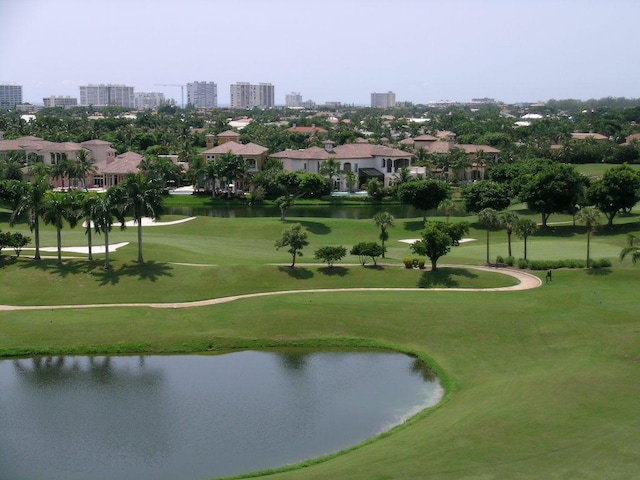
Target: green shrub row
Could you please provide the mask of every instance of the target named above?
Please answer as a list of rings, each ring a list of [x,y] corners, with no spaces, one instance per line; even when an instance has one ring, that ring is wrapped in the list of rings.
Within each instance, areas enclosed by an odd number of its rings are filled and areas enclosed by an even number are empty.
[[[517,260],[517,265],[520,269],[543,270],[565,268],[586,268],[586,260],[578,259],[552,260],[526,260],[521,258]],[[603,258],[602,259],[590,261],[590,268],[596,269],[603,268],[607,268],[612,266],[612,263],[609,259]],[[512,266],[515,264],[508,262],[514,257],[508,257],[506,261],[507,265]]]

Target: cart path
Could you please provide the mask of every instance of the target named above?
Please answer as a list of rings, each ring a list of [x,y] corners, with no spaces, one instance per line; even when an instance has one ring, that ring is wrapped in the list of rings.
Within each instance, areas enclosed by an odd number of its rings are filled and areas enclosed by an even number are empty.
[[[454,265],[443,265],[443,267],[461,267],[498,273],[510,276],[518,280],[518,284],[506,287],[484,288],[429,288],[401,287],[397,288],[389,287],[371,287],[337,288],[289,290],[245,294],[188,302],[150,303],[121,303],[99,304],[53,305],[32,305],[28,306],[12,305],[0,305],[0,311],[39,310],[51,310],[126,307],[142,307],[164,309],[191,308],[221,304],[245,299],[281,295],[312,293],[347,292],[374,292],[378,291],[395,292],[441,291],[456,292],[501,292],[518,291],[537,288],[542,285],[541,279],[530,273],[512,269],[499,269],[482,266]]]

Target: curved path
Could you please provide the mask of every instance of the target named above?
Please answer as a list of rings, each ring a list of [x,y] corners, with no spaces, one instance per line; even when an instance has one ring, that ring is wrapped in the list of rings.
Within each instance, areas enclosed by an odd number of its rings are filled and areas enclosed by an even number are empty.
[[[80,309],[116,307],[142,307],[168,309],[197,307],[221,304],[244,299],[280,295],[308,293],[349,292],[382,291],[439,291],[468,292],[472,291],[495,292],[516,291],[536,288],[542,286],[542,281],[536,276],[526,272],[510,269],[501,269],[479,266],[463,266],[468,268],[505,274],[517,279],[520,283],[507,287],[483,288],[424,288],[404,287],[394,288],[382,287],[330,289],[312,289],[263,292],[187,302],[159,303],[127,303],[93,304],[55,305],[33,305],[29,306],[9,305],[0,305],[0,311],[37,310]],[[452,265],[442,265],[451,267]]]

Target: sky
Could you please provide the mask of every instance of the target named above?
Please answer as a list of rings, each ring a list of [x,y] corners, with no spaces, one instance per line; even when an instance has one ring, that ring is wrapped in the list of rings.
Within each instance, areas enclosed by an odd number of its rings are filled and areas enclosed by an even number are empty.
[[[462,102],[487,97],[508,103],[612,97],[640,98],[640,62],[637,58],[637,28],[640,11],[639,0],[379,0],[0,0],[0,83],[23,85],[23,101],[40,104],[45,96],[58,95],[79,97],[79,85],[109,83],[132,85],[136,91],[158,91],[181,102],[180,86],[197,80],[217,83],[219,106],[229,105],[232,82],[273,83],[276,105],[284,104],[286,94],[299,91],[305,101],[369,105],[371,93],[393,91],[397,101],[420,103],[445,100]]]

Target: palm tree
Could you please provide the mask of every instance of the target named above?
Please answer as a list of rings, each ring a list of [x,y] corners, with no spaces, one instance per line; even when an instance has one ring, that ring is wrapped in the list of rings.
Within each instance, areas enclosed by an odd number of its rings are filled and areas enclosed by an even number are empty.
[[[340,165],[339,161],[334,158],[330,158],[321,163],[320,169],[320,173],[328,177],[332,192],[334,190],[334,186],[333,177],[339,175],[340,169]]]
[[[41,176],[36,178],[34,182],[30,184],[26,184],[22,191],[22,195],[18,202],[18,204],[11,217],[11,224],[14,224],[18,216],[27,211],[30,230],[34,232],[35,248],[34,260],[40,260],[40,237],[39,220],[42,214],[44,202],[45,194],[51,187],[49,180],[47,176]]]
[[[388,240],[389,236],[387,229],[394,226],[394,217],[388,212],[378,212],[373,218],[376,226],[380,228],[380,232],[379,237],[381,241],[382,247],[382,258],[385,258],[385,241]]]
[[[81,200],[81,215],[84,219],[85,233],[87,235],[88,247],[88,260],[93,261],[92,246],[92,231],[96,218],[96,205],[100,195],[93,193],[86,193]]]
[[[620,256],[621,262],[627,255],[631,255],[632,263],[633,261],[634,266],[640,258],[640,237],[634,236],[636,235],[629,234],[627,238],[627,244],[625,248],[621,251]]]
[[[524,240],[524,260],[527,260],[527,238],[531,235],[536,231],[538,227],[535,221],[528,219],[521,219],[516,222],[514,229],[515,232],[518,237]]]
[[[61,250],[61,231],[64,225],[65,221],[68,222],[71,228],[75,227],[79,218],[78,212],[79,208],[75,200],[75,196],[64,193],[59,193],[48,191],[45,195],[42,212],[42,218],[45,223],[53,225],[56,229],[57,249],[57,257],[58,263],[62,263]]]
[[[490,235],[490,230],[494,228],[500,224],[499,220],[498,213],[495,209],[489,208],[485,208],[478,213],[478,218],[481,224],[485,226],[487,230],[486,253],[486,263],[490,265],[490,251],[489,247]]]
[[[148,179],[143,173],[139,172],[136,174],[129,174],[125,180],[121,185],[122,191],[122,201],[123,209],[127,214],[132,216],[135,224],[137,224],[138,232],[138,263],[144,263],[142,251],[142,217],[150,217],[156,219],[160,217],[162,206],[162,189],[155,180]]]
[[[507,234],[508,238],[508,256],[512,258],[512,250],[511,239],[514,228],[519,219],[518,215],[514,212],[510,211],[499,213],[499,220],[502,227],[506,229]]]
[[[111,268],[109,261],[109,232],[111,231],[114,221],[119,221],[123,230],[125,227],[125,221],[122,208],[121,209],[122,190],[115,188],[111,188],[105,194],[94,197],[92,208],[92,220],[96,233],[104,233],[105,256],[104,269],[107,270]]]
[[[590,237],[596,226],[600,224],[600,212],[597,208],[593,207],[584,207],[578,212],[577,217],[578,220],[585,223],[587,234],[587,256],[586,265],[588,269],[590,266]]]
[[[462,213],[463,209],[460,204],[460,203],[450,198],[448,198],[441,201],[437,208],[445,213],[447,223],[451,222],[450,221],[450,217],[455,214]]]
[[[83,187],[87,192],[86,178],[90,175],[96,173],[96,168],[93,160],[87,150],[83,149],[77,153],[76,157],[76,161],[74,163],[73,174],[74,178],[79,178],[82,182]]]

